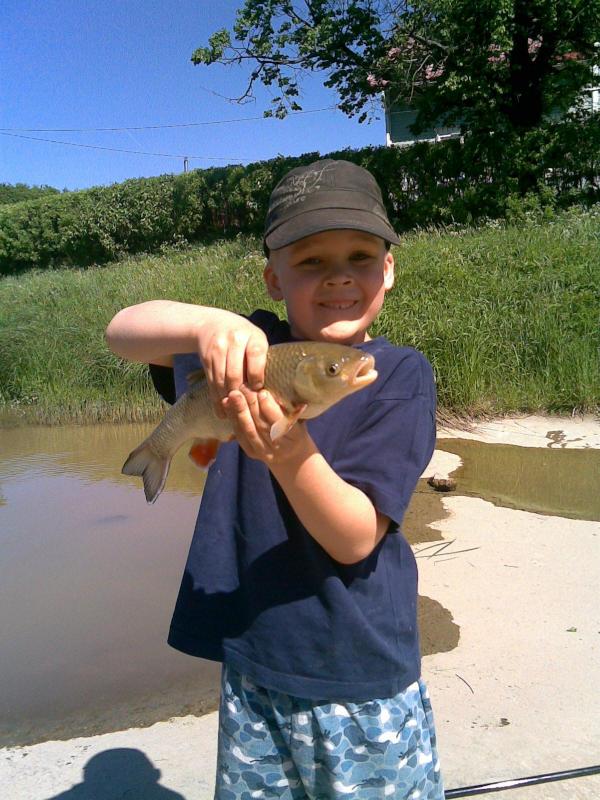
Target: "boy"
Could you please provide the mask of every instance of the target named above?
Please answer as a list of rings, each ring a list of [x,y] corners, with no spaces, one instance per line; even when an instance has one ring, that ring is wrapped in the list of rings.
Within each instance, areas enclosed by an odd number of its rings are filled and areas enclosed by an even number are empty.
[[[222,310],[158,300],[120,311],[106,330],[108,343],[122,357],[149,362],[156,387],[170,402],[186,388],[185,376],[202,361],[218,414],[231,418],[237,441],[222,445],[207,478],[198,519],[170,631],[169,644],[190,654],[223,662],[216,793],[218,800],[255,797],[332,798],[348,794],[355,798],[395,797],[439,800],[443,795],[430,704],[422,681],[416,620],[417,580],[415,559],[398,526],[435,443],[435,391],[431,368],[422,354],[367,334],[394,282],[394,260],[389,248],[400,241],[388,222],[378,185],[369,171],[345,161],[323,160],[288,172],[272,192],[266,224],[264,281],[271,297],[286,303],[288,323],[260,309],[246,319]],[[267,345],[295,339],[336,342],[363,348],[375,357],[378,380],[313,420],[298,424],[274,444],[268,430],[283,412],[262,387]]]

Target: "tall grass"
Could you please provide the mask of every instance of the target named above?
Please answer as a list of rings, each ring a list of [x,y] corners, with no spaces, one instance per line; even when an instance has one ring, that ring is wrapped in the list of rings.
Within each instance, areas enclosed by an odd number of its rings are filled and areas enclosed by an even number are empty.
[[[494,224],[480,229],[428,231],[407,235],[394,251],[397,267],[396,283],[372,332],[423,350],[435,368],[441,409],[459,415],[541,410],[562,413],[597,410],[600,396],[599,344],[600,274],[600,206],[588,212],[571,210],[547,221],[535,216],[512,226]],[[263,259],[258,240],[239,238],[233,241],[131,258],[103,267],[53,270],[3,278],[0,284],[0,409],[6,418],[44,422],[151,419],[160,414],[161,403],[151,388],[144,366],[123,362],[108,351],[103,336],[107,323],[120,308],[148,299],[163,298],[213,305],[248,314],[255,307],[278,308],[266,297],[261,278]]]

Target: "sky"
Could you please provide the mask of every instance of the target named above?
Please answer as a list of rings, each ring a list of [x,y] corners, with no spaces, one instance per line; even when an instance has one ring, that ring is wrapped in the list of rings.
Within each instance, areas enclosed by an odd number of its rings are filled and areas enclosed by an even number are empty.
[[[256,102],[238,105],[223,99],[244,92],[246,71],[236,67],[192,65],[191,55],[216,29],[232,26],[240,0],[42,0],[3,0],[0,18],[0,183],[43,185],[72,190],[113,183],[132,178],[184,172],[184,156],[188,156],[189,170],[319,151],[322,155],[335,150],[385,144],[384,114],[370,124],[361,124],[337,110],[316,111],[336,105],[336,93],[323,87],[324,75],[313,74],[303,83],[302,109],[316,112],[297,114],[282,121],[261,118],[274,90],[258,89]],[[185,124],[189,127],[168,127],[140,130],[105,131],[55,130],[60,129],[128,128]],[[139,151],[161,155],[141,155],[93,148]],[[42,139],[86,145],[78,147],[38,140]]]

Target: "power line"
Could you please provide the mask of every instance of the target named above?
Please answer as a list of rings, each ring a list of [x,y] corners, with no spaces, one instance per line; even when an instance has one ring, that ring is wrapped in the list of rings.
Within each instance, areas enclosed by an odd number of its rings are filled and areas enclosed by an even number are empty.
[[[36,132],[116,132],[182,128],[218,125],[269,119],[274,119],[268,117],[260,116],[252,117],[185,123],[160,124],[140,126],[106,127],[92,128],[56,128],[52,129],[32,128],[18,128],[14,127],[0,128],[0,132],[19,132],[23,133]],[[305,114],[321,113],[326,111],[337,110],[336,105],[322,108],[302,111],[290,112],[290,116]]]
[[[243,161],[246,160],[238,157],[213,157],[204,155],[200,156],[185,154],[180,154],[158,153],[100,146],[61,141],[12,133],[0,130],[0,135],[29,140],[37,141],[81,148],[141,155],[182,159],[206,160],[215,161]]]

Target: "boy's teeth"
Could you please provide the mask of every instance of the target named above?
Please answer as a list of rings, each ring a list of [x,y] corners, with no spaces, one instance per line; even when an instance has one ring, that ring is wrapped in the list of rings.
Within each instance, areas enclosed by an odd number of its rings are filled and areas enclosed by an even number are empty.
[[[335,303],[323,303],[321,304],[327,308],[338,310],[348,309],[354,305],[354,301],[347,301],[349,302]]]

